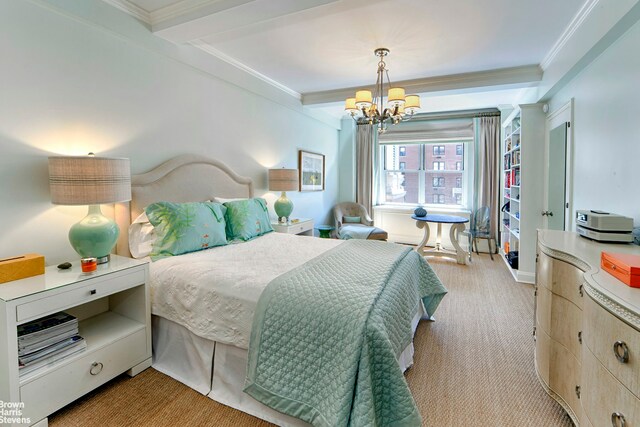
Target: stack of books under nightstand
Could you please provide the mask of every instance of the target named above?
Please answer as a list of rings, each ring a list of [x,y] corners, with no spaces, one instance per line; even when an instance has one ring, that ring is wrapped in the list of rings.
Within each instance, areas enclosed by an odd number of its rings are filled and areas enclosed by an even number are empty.
[[[87,346],[85,341],[79,334],[78,319],[64,312],[61,312],[17,326],[19,372],[21,376],[58,361],[73,354],[83,351]]]

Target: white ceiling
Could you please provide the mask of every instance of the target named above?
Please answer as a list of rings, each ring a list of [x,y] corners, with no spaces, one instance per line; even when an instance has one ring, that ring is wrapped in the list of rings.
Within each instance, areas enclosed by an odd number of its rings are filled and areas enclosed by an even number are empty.
[[[104,0],[109,2],[128,3],[141,10],[157,35],[177,43],[191,43],[252,73],[301,95],[367,85],[374,83],[377,59],[372,53],[376,47],[386,47],[391,51],[386,61],[392,81],[436,78],[464,73],[475,73],[542,63],[585,4],[585,0],[449,0],[138,0]],[[494,92],[481,87],[476,90],[467,86],[466,92],[483,92],[482,99]],[[521,87],[531,86],[531,81],[523,81]]]

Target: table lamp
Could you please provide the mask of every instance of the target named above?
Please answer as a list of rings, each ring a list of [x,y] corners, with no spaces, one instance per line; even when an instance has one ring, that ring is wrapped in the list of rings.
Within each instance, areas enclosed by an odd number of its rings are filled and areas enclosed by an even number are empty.
[[[282,169],[270,169],[268,174],[269,188],[270,191],[281,191],[281,195],[274,204],[274,209],[278,218],[278,223],[289,223],[291,214],[294,206],[291,200],[287,198],[286,191],[294,191],[298,190],[298,170],[281,168]]]
[[[97,258],[99,264],[109,262],[111,252],[119,236],[119,230],[117,224],[112,220],[102,215],[100,204],[120,202],[131,200],[130,159],[97,157],[90,152],[89,156],[77,157],[49,157],[49,177],[52,203],[62,205],[89,205],[87,216],[79,222],[73,225],[69,232],[69,239],[73,248],[81,257],[86,258],[92,257]]]

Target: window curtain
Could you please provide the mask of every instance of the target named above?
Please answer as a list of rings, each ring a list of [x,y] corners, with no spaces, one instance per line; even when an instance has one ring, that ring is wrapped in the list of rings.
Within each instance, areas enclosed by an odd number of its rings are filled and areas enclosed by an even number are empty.
[[[497,237],[499,226],[499,176],[500,116],[490,116],[488,117],[479,117],[474,119],[476,152],[476,193],[474,211],[481,207],[485,206],[489,207],[489,211],[491,224],[491,236],[498,241]]]
[[[356,136],[356,202],[364,206],[367,210],[369,215],[373,217],[372,207],[378,203],[379,163],[379,154],[378,135],[376,126],[368,124],[357,125]]]

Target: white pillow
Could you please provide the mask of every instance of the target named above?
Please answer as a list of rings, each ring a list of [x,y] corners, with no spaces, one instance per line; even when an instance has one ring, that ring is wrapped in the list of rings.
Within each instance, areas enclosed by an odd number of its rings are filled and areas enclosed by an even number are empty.
[[[155,228],[150,222],[145,212],[144,212],[138,216],[129,227],[128,233],[129,237],[129,246],[131,254],[134,258],[138,259],[147,257],[151,252],[156,239]]]

